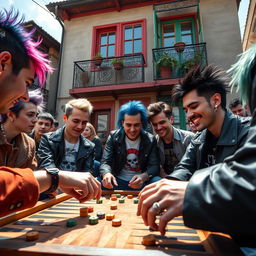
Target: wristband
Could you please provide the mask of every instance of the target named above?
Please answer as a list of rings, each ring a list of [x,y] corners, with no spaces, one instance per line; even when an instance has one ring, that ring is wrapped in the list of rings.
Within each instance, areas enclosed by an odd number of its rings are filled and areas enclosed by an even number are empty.
[[[51,175],[51,185],[49,189],[44,192],[45,193],[51,193],[56,191],[58,187],[59,183],[59,177],[58,172],[59,174],[59,169],[57,168],[46,168],[44,169],[48,172],[47,173]]]

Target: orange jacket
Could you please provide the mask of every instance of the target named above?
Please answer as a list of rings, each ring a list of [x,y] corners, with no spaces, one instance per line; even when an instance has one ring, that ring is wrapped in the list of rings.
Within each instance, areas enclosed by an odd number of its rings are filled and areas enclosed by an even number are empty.
[[[33,174],[32,170],[28,168],[24,169],[16,168],[11,168],[3,166],[0,166],[0,217],[11,213],[17,211],[27,208],[29,208],[35,205],[38,199],[39,195],[39,184]]]

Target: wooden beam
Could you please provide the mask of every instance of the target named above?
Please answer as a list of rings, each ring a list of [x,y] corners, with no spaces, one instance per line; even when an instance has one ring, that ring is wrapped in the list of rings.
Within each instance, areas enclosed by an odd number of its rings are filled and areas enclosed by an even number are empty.
[[[115,0],[116,8],[119,13],[121,10],[121,8],[119,0]]]

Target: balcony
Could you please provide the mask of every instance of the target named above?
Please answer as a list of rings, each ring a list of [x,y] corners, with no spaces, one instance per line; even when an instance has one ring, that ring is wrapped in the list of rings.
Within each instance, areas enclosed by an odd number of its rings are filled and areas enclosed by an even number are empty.
[[[154,80],[167,79],[181,78],[185,76],[189,69],[197,65],[203,65],[201,66],[207,65],[207,60],[206,43],[201,43],[199,44],[194,44],[177,47],[170,47],[153,49],[153,56],[154,76]],[[170,65],[162,71],[161,65],[164,61],[164,66],[166,66],[166,62],[170,63],[171,62],[173,63],[173,67],[171,69]]]
[[[96,60],[92,60],[78,61],[74,62],[73,89],[80,88],[89,88],[110,85],[122,84],[139,83],[144,82],[144,58],[142,54],[138,54],[136,55],[132,55],[119,57],[105,58],[102,59],[102,63],[98,64]],[[122,65],[118,68],[114,68],[114,63],[118,62]]]

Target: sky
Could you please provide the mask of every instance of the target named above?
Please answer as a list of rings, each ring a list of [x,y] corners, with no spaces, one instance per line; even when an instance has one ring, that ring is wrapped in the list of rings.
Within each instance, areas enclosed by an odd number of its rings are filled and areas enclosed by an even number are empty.
[[[60,42],[61,40],[61,36],[62,30],[61,26],[57,20],[49,14],[47,8],[44,6],[50,2],[58,2],[58,0],[50,0],[52,1],[46,0],[0,0],[0,9],[4,8],[9,9],[12,5],[16,9],[18,9],[21,13],[25,15],[25,21],[33,20],[40,26],[48,33]],[[242,0],[240,4],[239,13],[238,12],[239,17],[241,36],[242,37],[243,35],[249,2],[249,0]],[[36,4],[36,2],[40,5],[45,8],[45,10]]]
[[[0,0],[0,9],[7,8],[5,9],[10,9],[11,6],[14,6],[15,9],[19,10],[21,14],[25,15],[25,21],[34,20],[36,24],[43,28],[45,31],[53,37],[60,42],[61,40],[61,36],[62,30],[61,26],[57,20],[53,17],[51,15],[48,11],[48,9],[44,6],[50,2],[58,2],[58,0],[54,0],[48,1],[50,0]],[[45,10],[36,4],[35,2],[36,2],[46,9]]]

